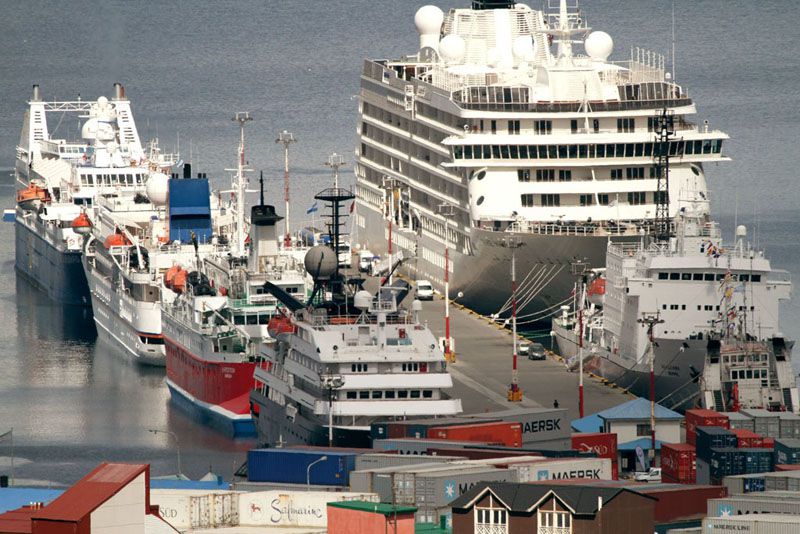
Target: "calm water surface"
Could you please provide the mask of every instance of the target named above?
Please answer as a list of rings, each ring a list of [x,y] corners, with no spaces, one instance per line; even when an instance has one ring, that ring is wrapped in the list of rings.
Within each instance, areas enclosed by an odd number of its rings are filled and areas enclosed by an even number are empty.
[[[364,57],[393,57],[417,50],[413,14],[423,1],[276,2],[271,0],[142,2],[73,0],[69,2],[31,0],[5,3],[0,26],[0,168],[11,168],[30,84],[39,83],[46,99],[91,99],[111,93],[113,81],[123,82],[132,101],[142,139],[158,136],[163,147],[179,147],[183,157],[221,186],[229,180],[223,170],[234,162],[238,132],[230,119],[235,111],[250,110],[256,120],[248,126],[248,159],[254,168],[266,170],[268,197],[280,204],[282,158],[274,139],[279,129],[290,129],[300,141],[292,147],[295,228],[315,192],[329,183],[329,174],[322,164],[334,150],[351,162],[355,138],[359,74]],[[14,427],[17,454],[33,462],[17,467],[18,477],[70,482],[104,459],[152,462],[155,475],[176,472],[175,438],[147,433],[147,428],[168,428],[178,435],[185,472],[200,477],[210,467],[225,474],[242,461],[249,442],[234,442],[196,424],[171,407],[161,371],[135,367],[113,348],[99,341],[87,311],[57,307],[14,275],[13,226],[0,224],[0,429]],[[735,161],[707,168],[714,212],[730,237],[735,222],[746,224],[776,265],[798,275],[800,262],[796,139],[800,138],[798,13],[781,1],[752,2],[713,0],[695,2],[677,0],[677,79],[698,103],[698,117],[732,135],[723,150]],[[638,45],[664,53],[670,49],[670,1],[585,1],[582,6],[592,28],[608,31],[615,40],[615,59],[626,59],[631,46]],[[800,337],[800,306],[795,302],[785,308],[785,333]],[[51,116],[50,128],[58,134],[77,136],[77,122]],[[0,185],[0,201],[12,208],[14,185],[6,178]],[[11,448],[0,442],[0,472],[7,463]],[[433,2],[445,8],[469,2]]]

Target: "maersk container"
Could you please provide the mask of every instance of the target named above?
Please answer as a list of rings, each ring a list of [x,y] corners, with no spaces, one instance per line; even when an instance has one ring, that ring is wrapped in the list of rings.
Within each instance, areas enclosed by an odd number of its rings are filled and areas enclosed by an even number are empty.
[[[776,464],[800,464],[800,439],[792,438],[788,438],[784,439],[776,439],[774,446],[774,455]]]
[[[754,420],[754,426],[753,431],[759,434],[767,437],[780,438],[780,420],[778,412],[772,412],[762,409],[744,409],[740,411]]]
[[[437,439],[423,439],[400,438],[396,439],[383,439],[373,441],[373,449],[376,451],[393,451],[402,454],[427,455],[429,449],[447,448],[452,449],[458,449],[476,445],[476,442],[464,441],[456,441]]]
[[[737,442],[735,434],[726,429],[718,427],[697,426],[696,429],[696,457],[709,462],[712,448],[737,448]]]
[[[522,428],[519,422],[501,422],[480,423],[465,425],[431,427],[427,429],[427,437],[435,439],[457,440],[488,443],[494,442],[511,447],[522,447]]]
[[[748,416],[739,412],[719,412],[728,418],[730,429],[744,429],[754,431],[754,420]]]
[[[429,456],[392,454],[370,453],[357,456],[355,460],[355,470],[359,471],[382,468],[414,465],[424,463],[430,463],[433,459]],[[436,462],[450,462],[464,459],[463,457],[455,456],[444,456],[440,455],[436,457]]]
[[[522,440],[525,445],[534,444],[541,442],[561,440],[569,440],[571,432],[571,426],[567,414],[567,410],[563,408],[516,408],[500,411],[484,413],[478,417],[497,419],[508,422],[519,422],[522,426]]]
[[[707,517],[724,517],[735,515],[772,513],[800,515],[800,500],[780,497],[769,492],[740,495],[725,498],[709,499],[707,503]],[[800,517],[798,517],[798,531],[800,531]]]
[[[413,504],[419,508],[440,508],[444,507],[477,484],[483,482],[516,482],[515,473],[509,469],[500,469],[485,468],[481,469],[444,471],[432,473],[421,473],[416,476],[414,488],[415,492],[415,500]]]
[[[295,484],[305,484],[308,476],[311,483],[317,485],[347,486],[349,482],[349,473],[354,470],[356,454],[344,452],[273,448],[266,449],[253,449],[248,452],[248,480],[254,482],[273,482]],[[312,462],[316,462],[312,467],[308,469]]]
[[[794,413],[786,412],[779,412],[779,434],[781,439],[786,438],[796,439],[800,438],[800,416]]]
[[[784,472],[778,472],[766,474],[764,475],[766,491],[782,490],[785,491],[800,491],[800,471],[788,471]]]
[[[611,460],[606,458],[575,458],[571,459],[551,459],[528,464],[510,465],[511,469],[515,471],[519,482],[529,482],[570,479],[609,480],[614,479],[614,472]]]
[[[745,532],[749,534],[797,534],[799,517],[793,515],[773,514],[754,514],[740,516],[703,518],[702,529],[703,534],[729,534],[733,532]]]

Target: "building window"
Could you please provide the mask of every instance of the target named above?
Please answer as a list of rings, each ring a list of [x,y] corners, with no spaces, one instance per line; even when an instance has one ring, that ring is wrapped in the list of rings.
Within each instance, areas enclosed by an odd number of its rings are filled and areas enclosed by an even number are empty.
[[[570,170],[562,169],[560,170],[559,171],[559,181],[571,181],[572,179],[572,171]]]
[[[541,194],[541,206],[548,206],[553,207],[560,206],[560,194]]]
[[[508,534],[508,514],[505,509],[497,508],[485,508],[475,507],[475,534]]]
[[[548,120],[535,120],[534,123],[534,132],[541,135],[548,134],[552,134],[552,121]]]
[[[590,206],[594,204],[594,195],[590,194],[583,194],[579,196],[580,206]]]
[[[640,205],[646,203],[646,192],[628,192],[628,203],[632,205]]]
[[[647,424],[637,424],[636,426],[637,436],[650,436],[651,434],[651,428],[649,423],[645,423]]]
[[[634,132],[635,128],[635,118],[618,118],[617,121],[617,128],[620,133],[624,132],[628,133],[630,132]]]
[[[534,202],[534,194],[522,194],[521,197],[521,201],[522,207],[532,207],[535,205]]]
[[[508,121],[508,133],[511,135],[518,135],[520,132],[520,121],[518,120],[512,120]]]
[[[530,169],[518,169],[517,171],[518,177],[518,181],[523,182],[530,182],[531,180],[531,173]]]
[[[536,174],[536,182],[549,181],[555,181],[555,169],[537,169]]]
[[[569,512],[553,511],[544,511],[540,510],[538,513],[538,534],[569,534],[572,532],[571,525],[571,516]]]

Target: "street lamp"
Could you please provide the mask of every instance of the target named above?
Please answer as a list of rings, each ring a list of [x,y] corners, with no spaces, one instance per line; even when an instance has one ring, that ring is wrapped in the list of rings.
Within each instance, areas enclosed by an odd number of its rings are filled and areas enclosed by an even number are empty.
[[[182,476],[181,457],[179,440],[177,435],[173,432],[168,430],[154,429],[148,429],[148,431],[154,434],[158,434],[160,433],[170,435],[174,439],[177,453],[177,457],[178,477]]]
[[[333,400],[333,391],[340,389],[344,386],[344,377],[332,375],[334,376],[326,376],[322,378],[323,386],[328,392],[328,399],[329,403],[328,410],[328,435],[329,447],[333,447],[333,412],[332,408]]]
[[[445,225],[445,238],[444,242],[445,248],[444,276],[445,298],[445,343],[444,352],[446,361],[450,362],[455,361],[451,350],[450,317],[449,309],[450,305],[449,286],[449,223],[455,212],[455,207],[445,202],[438,205],[438,213],[443,217]]]
[[[507,393],[507,398],[509,402],[521,402],[523,399],[523,393],[518,383],[517,359],[518,355],[517,342],[517,297],[516,270],[516,249],[523,245],[515,235],[501,241],[501,246],[511,249],[512,313],[512,336],[513,340],[512,367],[512,379],[511,384]]]
[[[327,455],[323,455],[323,456],[316,460],[310,463],[307,467],[307,491],[310,491],[310,473],[311,467],[318,463],[325,461],[329,460],[328,459]]]
[[[283,144],[284,148],[284,185],[285,207],[285,229],[284,246],[291,247],[290,224],[289,218],[290,200],[289,164],[289,145],[297,141],[292,134],[286,130],[282,130],[274,142]]]

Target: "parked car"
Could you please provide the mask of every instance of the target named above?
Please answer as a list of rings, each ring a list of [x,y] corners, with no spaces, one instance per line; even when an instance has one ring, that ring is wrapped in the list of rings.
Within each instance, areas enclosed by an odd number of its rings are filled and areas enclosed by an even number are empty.
[[[661,482],[662,479],[661,474],[661,468],[651,468],[645,472],[637,472],[634,477],[635,481],[646,482]]]
[[[432,285],[429,281],[425,280],[417,280],[416,285],[416,298],[420,300],[433,300],[434,294],[434,290]]]
[[[544,346],[540,343],[536,342],[524,341],[518,345],[518,355],[521,357],[526,357],[530,360],[546,360],[546,352]]]
[[[360,272],[369,272],[374,258],[374,254],[368,250],[363,250],[359,252],[359,263],[358,267]]]

